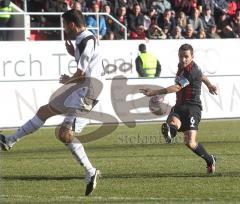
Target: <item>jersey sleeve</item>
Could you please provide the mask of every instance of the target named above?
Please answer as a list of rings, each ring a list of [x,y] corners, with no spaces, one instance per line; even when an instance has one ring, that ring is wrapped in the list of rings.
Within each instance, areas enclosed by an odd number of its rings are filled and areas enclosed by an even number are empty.
[[[194,75],[194,79],[197,80],[201,81],[203,73],[202,72],[201,68],[199,67],[198,66],[195,70]]]

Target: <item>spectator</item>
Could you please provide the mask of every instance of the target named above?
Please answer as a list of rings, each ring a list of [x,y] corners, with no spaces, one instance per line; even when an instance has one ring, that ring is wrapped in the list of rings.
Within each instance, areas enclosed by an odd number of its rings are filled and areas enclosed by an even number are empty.
[[[192,13],[188,20],[188,24],[191,24],[194,30],[194,34],[196,35],[200,30],[204,29],[202,19],[198,16],[200,16],[200,13],[198,9],[196,8],[194,9],[193,9]]]
[[[141,12],[141,8],[139,4],[134,4],[132,11],[129,15],[128,18],[128,28],[130,32],[130,38],[133,39],[139,39],[138,35],[142,35],[141,36],[140,40],[143,36],[144,28],[144,17],[142,13]]]
[[[212,17],[212,12],[210,8],[211,7],[205,7],[203,11],[203,15],[201,19],[202,19],[203,25],[203,26],[206,33],[209,29],[210,24],[211,25],[215,25],[215,21],[213,15]]]
[[[73,0],[64,0],[65,3],[67,7],[67,10],[70,10],[73,3]]]
[[[141,9],[141,13],[145,14],[146,13],[148,12],[147,5],[146,6],[146,1],[144,0],[135,0],[135,3],[138,3],[140,5]]]
[[[165,11],[166,9],[170,10],[171,8],[171,3],[170,5],[169,1],[165,0],[155,0],[157,1],[152,1],[151,7],[152,7],[157,11],[158,15],[162,15]]]
[[[196,39],[196,35],[194,34],[194,30],[192,24],[188,24],[186,28],[186,31],[183,36],[184,36],[185,39]]]
[[[7,27],[9,27],[9,24],[11,16],[10,14],[6,14],[2,13],[4,14],[0,14],[0,28]],[[12,8],[10,6],[10,0],[1,0],[0,3],[0,12],[11,12],[12,10]],[[7,37],[8,31],[6,30],[7,31],[3,30],[0,30],[0,41],[3,41],[8,40]]]
[[[197,37],[199,39],[205,39],[206,38],[206,34],[204,29],[202,29],[198,32]]]
[[[172,28],[170,31],[168,26],[164,26],[162,30],[163,32],[162,39],[168,39],[172,38],[169,36],[171,36]]]
[[[112,19],[112,18],[106,15],[104,15],[104,18],[106,23],[106,27],[107,31],[105,31],[109,34],[114,35],[114,28],[116,27],[115,23]],[[104,12],[110,15],[113,15],[111,11],[111,8],[109,4],[105,4],[103,7],[103,12]]]
[[[31,15],[30,18],[30,23],[31,27],[56,27],[60,26],[60,20],[60,16],[52,16],[52,18],[50,16],[42,15],[43,16],[37,15]],[[55,40],[60,39],[60,32],[55,30],[50,31],[42,30],[31,30],[30,32],[30,36],[29,40]],[[47,1],[45,0],[46,1],[31,0],[33,1],[28,1],[27,7],[27,11],[30,12],[41,12],[45,11]],[[51,20],[54,19],[59,22],[59,24],[53,24]],[[50,21],[47,20],[49,19]]]
[[[215,0],[214,3],[216,9],[220,12],[226,12],[227,14],[228,8],[228,4],[227,0]]]
[[[220,18],[218,17],[220,17],[222,13],[227,13],[228,11],[228,2],[225,0],[214,0],[214,7],[215,5],[214,16],[215,20],[218,19]]]
[[[180,6],[180,10],[178,11],[182,11],[188,16],[190,16],[195,8],[197,8],[197,5],[196,0],[181,0]]]
[[[132,11],[134,6],[134,4],[136,4],[135,0],[118,0],[120,6],[125,6],[127,10],[127,18],[128,16]]]
[[[228,25],[230,25],[230,19],[226,12],[221,12],[219,18],[216,23],[217,27],[217,32],[220,33],[222,32],[223,28],[227,26]]]
[[[177,13],[180,13],[178,12],[182,11],[182,6],[181,8],[182,4],[182,0],[171,0],[170,3],[171,1],[171,6],[173,10]]]
[[[173,39],[185,39],[182,35],[182,31],[180,26],[175,26],[175,27],[172,32],[170,38]]]
[[[62,0],[56,1],[58,0],[46,0],[45,7],[45,11],[48,12],[64,12],[68,10],[67,4]],[[61,20],[59,15],[48,15],[44,17],[45,22],[43,22],[43,26],[46,27],[57,27],[57,28],[61,26]],[[44,31],[44,34],[46,34],[48,40],[58,40],[61,38],[60,35],[60,31],[58,30],[54,30],[50,31]]]
[[[134,32],[130,32],[130,34],[129,38],[132,39],[137,39],[135,40],[139,39],[138,40],[142,39],[140,40],[145,40],[147,39],[145,31],[144,26],[138,26]]]
[[[46,0],[45,7],[45,11],[48,12],[63,12],[68,10],[68,5],[66,4],[64,0]],[[60,23],[59,16],[54,16],[53,15],[54,19],[58,18],[58,23],[59,21]]]
[[[117,16],[115,18],[121,23],[125,26],[127,27],[128,26],[127,22],[126,11],[126,7],[124,6],[120,6],[118,9]],[[114,30],[114,34],[116,39],[124,39],[125,35],[125,31],[124,28],[117,24],[115,24]]]
[[[86,1],[84,0],[79,0],[77,1],[73,1],[72,7],[73,7],[78,10],[80,9],[80,11],[84,12],[88,12],[89,10],[86,5]]]
[[[76,10],[82,11],[82,6],[80,2],[76,1],[71,5],[72,10],[73,9],[77,9]]]
[[[152,24],[154,25],[151,25],[149,29],[147,31],[147,38],[150,39],[165,39],[167,38],[165,34],[162,29],[158,27],[159,26]]]
[[[184,32],[186,31],[187,22],[187,18],[184,12],[182,11],[181,11],[177,14],[176,19],[176,25],[180,27],[183,33]]]
[[[167,28],[168,28],[168,30],[170,33],[175,26],[174,18],[173,20],[171,17],[171,10],[166,9],[164,12],[164,14],[158,17],[158,26],[163,30]]]
[[[99,28],[98,33],[96,29],[97,27],[97,14],[95,15],[88,15],[86,18],[87,27],[91,29],[89,30],[94,33],[97,37],[98,35],[98,39],[103,39],[103,38],[106,34],[107,29],[105,19],[102,15],[99,15]],[[92,12],[98,13],[100,9],[99,6],[99,4],[95,3],[93,3],[92,8],[91,6]],[[99,36],[98,34],[99,32]]]
[[[151,26],[152,25],[157,25],[157,21],[158,15],[155,9],[153,8],[151,8],[148,12],[148,13],[144,15],[144,26],[145,30],[148,30]]]
[[[98,5],[98,11],[108,12],[126,26],[127,26],[129,39],[144,39],[148,37],[151,39],[164,39],[173,38],[174,33],[178,33],[179,27],[176,31],[174,26],[179,26],[181,29],[182,37],[186,35],[186,24],[192,24],[195,38],[199,36],[199,31],[204,28],[207,38],[211,30],[215,27],[211,25],[217,25],[217,33],[225,36],[230,27],[234,35],[238,38],[240,27],[238,23],[236,23],[236,17],[235,13],[240,9],[240,0],[41,0],[28,0],[28,11],[35,12],[40,12],[44,11],[51,12],[65,12],[71,4],[71,8],[75,8],[84,12],[91,12],[93,3]],[[124,39],[124,29],[111,20],[113,19],[104,16],[106,27],[105,34],[109,35],[104,38],[101,34],[100,39]],[[60,27],[60,18],[57,16],[37,16],[31,15],[31,27]],[[60,39],[60,31],[56,31],[31,31],[31,34],[38,35],[37,39],[44,40],[47,33],[47,39],[56,40]],[[13,2],[21,6],[22,6],[21,0],[13,0]],[[104,22],[100,19],[102,28],[104,28]],[[94,26],[89,25],[94,33],[97,31],[93,29]],[[91,19],[91,23],[96,22],[96,16],[95,19]],[[0,0],[0,2],[5,2],[11,0]],[[120,14],[120,10],[123,10],[124,15]],[[231,26],[226,29],[226,25]],[[225,32],[223,32],[223,28],[225,28]],[[177,39],[180,36],[176,35]],[[0,33],[4,33],[2,30]]]
[[[215,24],[211,24],[213,25],[209,25],[208,30],[206,34],[206,38],[213,39],[220,39],[220,37],[217,32],[217,28]]]
[[[140,78],[141,77],[149,77],[147,78],[159,77],[159,76],[161,72],[161,66],[159,60],[152,54],[147,52],[146,45],[144,44],[140,44],[138,50],[139,48],[140,55],[136,58],[135,63],[137,72]]]
[[[228,15],[231,17],[235,15],[237,9],[237,5],[235,1],[231,0],[228,2]]]
[[[110,1],[111,3],[111,9],[116,16],[117,13],[119,8],[123,6],[126,7],[127,13],[128,13],[132,10],[134,2],[134,0],[112,0]]]
[[[220,37],[223,38],[235,38],[236,36],[236,35],[230,25],[225,25],[227,26],[223,27],[222,31],[220,33]]]
[[[215,6],[214,5],[214,0],[200,0],[199,3],[199,9],[201,13],[207,8],[211,10],[211,14],[214,15]]]
[[[91,11],[92,10],[92,6],[97,4],[100,11],[102,7],[102,6],[106,4],[107,3],[106,0],[85,0],[87,9],[89,10],[87,11]]]

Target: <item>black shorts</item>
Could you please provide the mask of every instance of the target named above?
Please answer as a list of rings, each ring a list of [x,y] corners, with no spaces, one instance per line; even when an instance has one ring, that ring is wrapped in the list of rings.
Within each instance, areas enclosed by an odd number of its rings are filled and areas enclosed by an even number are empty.
[[[177,131],[182,132],[190,130],[198,130],[198,125],[201,120],[201,107],[198,105],[193,105],[187,104],[185,105],[175,105],[171,110],[167,119],[167,122],[171,121],[171,119],[173,116],[178,118],[181,122],[181,126],[179,130]]]

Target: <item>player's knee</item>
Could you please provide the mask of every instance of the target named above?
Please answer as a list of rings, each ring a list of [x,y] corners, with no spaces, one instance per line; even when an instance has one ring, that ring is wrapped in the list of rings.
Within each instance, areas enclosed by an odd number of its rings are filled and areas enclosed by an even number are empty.
[[[187,140],[186,142],[185,140],[185,144],[188,148],[193,149],[195,148],[197,144],[196,143],[195,141],[191,141]]]
[[[62,143],[67,144],[72,142],[74,138],[73,134],[71,130],[63,126],[56,128],[55,132],[56,132],[55,134],[58,140],[59,139]]]
[[[40,107],[37,112],[38,117],[42,120],[45,121],[50,117],[53,115],[49,107],[49,105],[44,105]]]

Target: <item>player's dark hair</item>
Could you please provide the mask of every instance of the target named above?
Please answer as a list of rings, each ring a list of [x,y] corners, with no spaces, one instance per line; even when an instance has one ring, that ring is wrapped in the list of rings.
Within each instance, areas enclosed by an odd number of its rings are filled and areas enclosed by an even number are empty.
[[[181,51],[185,51],[190,50],[192,56],[193,54],[193,47],[189,44],[184,44],[180,46],[179,51],[180,52]]]
[[[85,17],[83,15],[81,11],[74,9],[70,9],[72,10],[69,10],[62,14],[62,18],[68,23],[73,22],[75,23],[77,27],[86,27]]]

